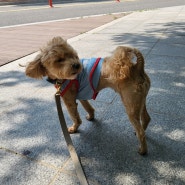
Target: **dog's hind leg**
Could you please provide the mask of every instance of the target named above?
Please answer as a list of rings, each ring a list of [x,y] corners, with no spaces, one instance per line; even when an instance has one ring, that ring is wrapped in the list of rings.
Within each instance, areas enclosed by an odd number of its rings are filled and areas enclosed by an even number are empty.
[[[133,94],[128,94],[127,92],[127,96],[122,97],[122,100],[125,106],[127,114],[128,114],[129,119],[133,126],[136,132],[136,134],[140,144],[139,151],[138,149],[139,154],[143,155],[147,153],[147,145],[145,136],[145,132],[142,126],[140,121],[143,104],[143,97],[137,96],[138,95],[134,96]]]
[[[133,115],[132,113],[128,115],[130,116],[129,117],[130,121],[135,129],[136,133],[137,136],[140,143],[140,144],[139,151],[138,149],[139,154],[143,155],[147,153],[147,145],[145,136],[145,132],[143,128],[140,123],[139,118],[139,116]]]
[[[142,125],[144,130],[146,130],[149,123],[151,119],[148,113],[146,108],[146,104],[145,103],[141,114]]]
[[[81,103],[84,108],[88,114],[87,113],[86,119],[90,121],[92,121],[94,118],[94,111],[95,111],[93,107],[91,105],[87,100],[80,100]]]

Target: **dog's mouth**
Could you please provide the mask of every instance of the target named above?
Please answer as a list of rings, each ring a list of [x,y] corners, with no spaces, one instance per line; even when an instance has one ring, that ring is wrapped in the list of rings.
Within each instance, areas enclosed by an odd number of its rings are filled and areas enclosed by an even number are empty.
[[[73,71],[70,76],[70,79],[76,79],[78,75],[81,71],[82,70],[76,70],[78,71]]]
[[[78,63],[74,63],[72,66],[72,71],[70,75],[70,79],[74,79],[78,77],[77,76],[82,70],[82,66]]]
[[[74,70],[71,72],[71,75],[77,75],[83,70],[80,68],[76,69],[72,69]]]

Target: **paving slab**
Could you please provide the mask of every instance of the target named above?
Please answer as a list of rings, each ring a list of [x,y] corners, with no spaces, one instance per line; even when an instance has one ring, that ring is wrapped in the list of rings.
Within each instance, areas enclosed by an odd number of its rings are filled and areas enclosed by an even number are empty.
[[[184,143],[185,139],[185,72],[184,39],[185,19],[184,14],[185,10],[185,6],[177,6],[179,7],[166,8],[140,12],[136,12],[115,20],[112,22],[67,40],[77,51],[80,57],[90,57],[99,56],[104,57],[110,55],[113,49],[119,45],[126,45],[139,48],[144,54],[145,58],[145,68],[151,79],[151,88],[147,100],[147,107],[152,120],[146,132],[148,147],[149,152],[147,156],[140,156],[137,152],[138,146],[138,142],[133,129],[130,124],[119,96],[109,89],[102,91],[98,96],[96,101],[90,101],[96,109],[96,119],[92,122],[88,122],[85,118],[85,112],[79,104],[79,110],[83,123],[78,132],[78,133],[71,135],[73,141],[81,160],[90,185],[162,185],[167,184],[172,185],[176,184],[181,185],[185,185],[185,147]],[[37,53],[33,54],[0,67],[0,85],[1,89],[0,104],[0,144],[0,184],[41,184],[56,185],[60,184],[71,185],[75,185],[79,184],[75,171],[74,166],[69,155],[63,136],[60,129],[54,99],[55,90],[52,85],[47,83],[45,80],[39,81],[25,77],[24,68],[19,67],[19,63],[25,64],[33,59]],[[63,109],[68,126],[71,122],[64,104]]]

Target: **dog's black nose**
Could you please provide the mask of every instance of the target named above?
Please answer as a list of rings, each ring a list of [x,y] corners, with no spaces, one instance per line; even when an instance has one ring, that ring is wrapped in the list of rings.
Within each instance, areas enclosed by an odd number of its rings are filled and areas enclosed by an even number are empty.
[[[73,65],[72,63],[72,68],[75,69],[79,69],[80,68],[80,64],[74,63]]]

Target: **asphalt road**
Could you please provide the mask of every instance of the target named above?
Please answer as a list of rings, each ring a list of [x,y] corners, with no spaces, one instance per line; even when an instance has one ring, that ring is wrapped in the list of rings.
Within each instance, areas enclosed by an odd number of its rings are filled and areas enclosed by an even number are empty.
[[[27,4],[21,4],[6,6],[0,6],[0,27],[4,27],[16,25],[48,21],[64,19],[94,15],[104,14],[108,14],[122,12],[136,11],[140,11],[148,9],[152,9],[173,6],[184,5],[185,1],[183,0],[129,0],[123,1],[119,3],[113,0],[107,1],[94,1],[78,2],[71,0],[64,2],[63,0],[61,4],[52,4],[55,6],[51,9],[46,3],[40,4],[33,4],[35,5]]]

